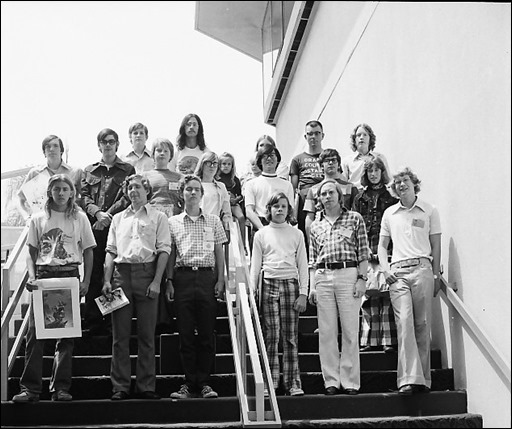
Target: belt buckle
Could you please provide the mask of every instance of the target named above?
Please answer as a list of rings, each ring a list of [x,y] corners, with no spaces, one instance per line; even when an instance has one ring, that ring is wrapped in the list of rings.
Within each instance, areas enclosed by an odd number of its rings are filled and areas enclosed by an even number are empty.
[[[198,271],[198,267],[196,266],[192,266],[191,269],[192,267],[192,271]]]

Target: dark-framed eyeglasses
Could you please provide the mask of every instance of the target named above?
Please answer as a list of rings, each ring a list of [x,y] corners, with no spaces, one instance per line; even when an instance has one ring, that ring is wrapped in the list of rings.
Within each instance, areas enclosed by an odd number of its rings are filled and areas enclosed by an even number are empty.
[[[208,167],[218,167],[218,162],[214,161],[205,161],[204,164],[205,165]]]
[[[103,140],[99,142],[103,145],[114,145],[118,143],[118,141],[114,139],[110,139],[112,140]]]

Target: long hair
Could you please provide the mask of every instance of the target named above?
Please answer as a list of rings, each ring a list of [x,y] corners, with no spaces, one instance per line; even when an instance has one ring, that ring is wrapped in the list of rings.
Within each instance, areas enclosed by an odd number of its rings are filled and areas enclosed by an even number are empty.
[[[341,186],[338,182],[333,179],[326,179],[321,182],[317,191],[317,194],[318,202],[322,209],[324,209],[324,207],[322,203],[320,198],[322,189],[326,184],[331,183],[335,185],[336,190],[338,194],[338,201],[342,207],[343,205],[344,207],[343,200],[343,190]]]
[[[229,181],[230,187],[231,187],[235,186],[235,182],[234,178],[236,177],[236,173],[235,160],[233,155],[227,152],[223,152],[219,157],[219,167],[215,177],[216,180],[220,180],[220,175],[223,174],[221,170],[220,166],[224,160],[231,160],[232,166],[231,171],[226,175],[229,177]]]
[[[201,180],[202,182],[203,178],[204,168],[204,163],[208,161],[213,162],[217,162],[218,164],[218,159],[217,155],[213,152],[209,151],[205,151],[199,159],[194,172],[194,175],[198,176]],[[214,175],[214,180],[219,170],[219,166],[217,166],[217,171]]]
[[[52,194],[52,190],[57,182],[64,182],[69,186],[71,191],[71,195],[67,203],[67,206],[65,212],[65,217],[76,219],[79,208],[76,202],[76,191],[73,182],[69,176],[65,174],[56,174],[51,176],[48,182],[47,191],[47,200],[44,207],[45,212],[48,218],[52,217],[51,216],[51,210],[54,200]]]
[[[385,164],[381,158],[376,155],[372,155],[371,159],[366,162],[365,161],[363,174],[361,178],[361,186],[365,187],[369,186],[371,183],[368,177],[368,170],[374,166],[381,170],[381,183],[386,186],[390,181],[389,173],[386,168]]]
[[[270,155],[273,151],[276,155],[277,159],[276,170],[281,160],[281,155],[278,149],[273,145],[269,143],[265,143],[260,149],[258,149],[256,157],[256,163],[260,170],[263,170],[262,163],[263,157],[266,155]]]
[[[198,126],[197,143],[201,151],[205,151],[206,145],[204,135],[204,130],[202,122],[200,118],[197,114],[191,113],[185,116],[182,121],[179,130],[179,134],[176,140],[176,143],[179,150],[183,150],[186,145],[186,125],[190,118],[194,118],[198,121]]]
[[[271,219],[271,209],[273,205],[277,203],[281,199],[285,199],[287,203],[288,207],[287,213],[285,221],[290,222],[294,221],[293,213],[293,209],[288,198],[285,193],[281,192],[277,192],[272,194],[269,199],[266,205],[266,210],[265,217],[270,223]]]
[[[370,139],[369,143],[368,148],[369,151],[373,151],[376,145],[376,136],[371,128],[368,124],[362,123],[355,127],[350,137],[351,139],[351,144],[350,142],[351,147],[354,152],[357,150],[356,138],[356,133],[358,128],[360,127],[364,129],[369,135]]]
[[[271,136],[264,134],[257,139],[255,147],[255,151],[256,153],[259,149],[259,146],[262,141],[268,142],[269,143],[275,147],[276,147],[276,143],[274,139]]]

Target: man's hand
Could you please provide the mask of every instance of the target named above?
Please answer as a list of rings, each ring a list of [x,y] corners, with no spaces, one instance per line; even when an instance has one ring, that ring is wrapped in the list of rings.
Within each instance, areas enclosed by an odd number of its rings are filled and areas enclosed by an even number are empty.
[[[84,297],[87,293],[89,288],[89,282],[80,282],[79,286],[80,292],[80,297]]]
[[[31,292],[38,289],[38,284],[37,280],[33,278],[29,278],[27,281],[26,285],[26,289],[30,292]]]
[[[225,299],[225,290],[224,280],[218,280],[216,284],[215,285],[215,297],[220,300],[224,301]]]
[[[303,313],[306,309],[307,303],[307,299],[306,295],[300,294],[298,298],[295,301],[293,307],[294,310],[300,313]]]
[[[153,280],[148,287],[146,292],[146,296],[151,299],[154,299],[158,297],[160,292],[160,282],[156,282]]]
[[[316,289],[311,289],[309,293],[309,300],[310,304],[315,305],[317,304],[317,294]]]
[[[173,281],[169,279],[168,279],[166,283],[166,289],[165,293],[166,301],[170,303],[174,298],[174,290]]]

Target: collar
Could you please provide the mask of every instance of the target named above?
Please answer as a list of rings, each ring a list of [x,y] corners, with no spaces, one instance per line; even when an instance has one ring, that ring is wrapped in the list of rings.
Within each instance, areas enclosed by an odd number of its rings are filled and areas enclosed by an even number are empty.
[[[396,205],[392,206],[392,212],[396,214],[399,210],[402,211],[410,211],[416,207],[417,207],[424,212],[428,211],[427,210],[427,207],[425,203],[416,196],[416,200],[413,204],[410,209],[406,207],[402,204],[400,200],[399,201]]]
[[[53,171],[57,171],[55,170],[51,170],[49,166],[46,163],[45,165],[41,165],[36,167],[36,171],[39,173],[40,173],[47,169]],[[57,170],[63,168],[69,171],[70,171],[73,169],[63,161],[61,161],[61,165],[59,166]]]
[[[116,157],[114,161],[113,166],[116,166],[122,170],[127,171],[129,171],[132,166],[132,165],[123,161],[116,155]],[[104,166],[102,167],[106,167],[106,166],[105,162],[101,159],[100,161],[93,164],[93,167],[91,171],[93,171],[98,168]]]
[[[135,211],[132,204],[131,204],[127,207],[126,212],[134,213],[134,214],[143,209],[145,209],[146,213],[147,214],[148,214],[150,210],[155,210],[154,208],[150,206],[149,202],[148,202],[139,209],[140,210]]]
[[[348,209],[343,205],[341,205],[341,209],[340,214],[341,215],[344,213],[348,212]],[[325,219],[325,211],[323,208],[320,212],[320,219]]]
[[[189,216],[185,209],[183,212],[176,216],[181,216],[183,219],[184,221],[185,217],[189,219],[190,220],[192,220],[190,214]],[[205,218],[205,216],[203,211],[200,207],[200,212],[198,218]]]
[[[134,151],[134,150],[131,151],[125,156],[128,157],[132,155],[136,156],[139,160],[140,159],[144,157],[144,155],[147,155],[150,159],[151,157],[151,155],[148,149],[145,147],[143,152],[141,156],[139,157]]]
[[[262,171],[261,176],[265,177],[274,178],[272,177],[277,177],[277,174],[276,173],[270,174],[268,174],[263,172]]]

